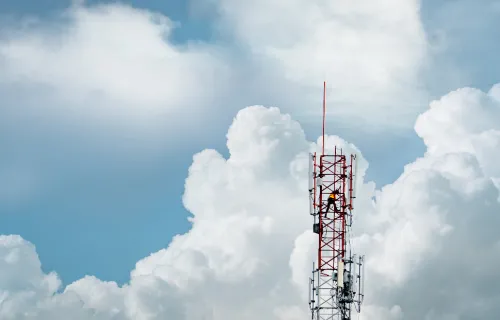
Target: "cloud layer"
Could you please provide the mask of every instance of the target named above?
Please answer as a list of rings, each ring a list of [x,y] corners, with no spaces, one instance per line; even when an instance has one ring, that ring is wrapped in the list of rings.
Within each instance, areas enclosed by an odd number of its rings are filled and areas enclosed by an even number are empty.
[[[314,247],[306,193],[307,152],[318,147],[307,141],[299,124],[277,109],[255,106],[243,109],[237,115],[227,134],[227,141],[230,157],[225,160],[216,150],[205,150],[195,155],[185,184],[184,204],[192,214],[192,230],[176,237],[168,247],[138,262],[127,285],[121,287],[88,276],[59,291],[61,285],[56,275],[43,273],[34,246],[18,236],[0,236],[1,303],[0,314],[2,319],[253,319],[302,319],[308,315],[304,289],[310,269]],[[355,248],[367,255],[367,298],[362,315],[364,319],[474,319],[497,318],[500,314],[497,292],[500,240],[497,231],[500,223],[497,181],[500,167],[491,160],[498,148],[500,103],[497,86],[488,93],[473,89],[462,89],[451,93],[432,103],[431,108],[419,117],[415,129],[427,144],[428,151],[423,157],[407,165],[400,178],[379,190],[369,181],[359,188]],[[357,149],[337,137],[328,137],[327,146],[338,145],[349,151]],[[363,176],[368,164],[362,157],[359,175]]]
[[[165,15],[122,5],[73,6],[52,20],[22,19],[15,25],[6,25],[0,36],[0,91],[5,90],[5,101],[25,99],[32,113],[42,106],[65,121],[76,118],[101,123],[106,119],[108,128],[123,124],[143,132],[170,126],[184,127],[202,117],[188,117],[193,111],[216,122],[219,118],[218,114],[234,105],[248,105],[249,101],[261,101],[281,106],[294,115],[305,117],[314,112],[303,106],[320,104],[322,80],[328,81],[329,102],[336,107],[331,110],[343,120],[355,118],[366,123],[365,128],[377,127],[381,124],[392,127],[411,126],[415,116],[424,105],[421,100],[426,94],[419,87],[421,69],[427,62],[428,54],[426,36],[419,17],[419,1],[378,0],[372,5],[337,0],[329,4],[319,1],[260,1],[253,3],[250,11],[245,1],[211,1],[217,13],[216,24],[220,27],[214,34],[214,43],[190,42],[182,45],[173,43],[170,37],[175,24]],[[180,120],[173,124],[167,120],[175,115]],[[7,102],[2,108],[12,111]],[[399,121],[391,121],[389,116],[398,117]]]
[[[121,128],[121,133],[132,130],[135,135],[149,132],[148,139],[155,135],[159,136],[158,130],[170,132],[182,125],[186,125],[187,114],[194,112],[204,115],[205,110],[200,104],[211,104],[215,96],[225,91],[228,79],[228,71],[220,50],[212,45],[200,43],[175,44],[169,39],[175,24],[164,15],[119,4],[111,5],[75,6],[57,14],[54,20],[22,19],[16,24],[7,24],[0,34],[0,89],[5,96],[3,105],[0,110],[7,116],[17,114],[22,109],[23,114],[50,114],[53,122],[60,127],[60,122],[77,122],[77,126],[94,126],[98,124],[107,130]]]
[[[168,104],[175,106],[185,102],[188,87],[197,87],[196,95],[210,94],[211,89],[205,85],[221,77],[215,70],[220,66],[209,46],[199,46],[195,44],[183,46],[175,46],[167,42],[174,25],[166,16],[117,4],[113,5],[75,8],[67,10],[61,18],[66,21],[56,21],[49,24],[45,21],[35,22],[22,29],[9,30],[10,34],[5,34],[0,52],[5,62],[3,75],[4,81],[26,81],[45,84],[70,97],[80,97],[94,94],[106,96],[113,100],[123,103],[151,105]]]
[[[252,1],[214,0],[219,13],[222,32],[227,33],[250,50],[255,58],[265,65],[267,70],[274,72],[281,81],[272,85],[274,91],[284,86],[293,97],[289,104],[295,105],[294,100],[301,101],[296,106],[303,115],[307,99],[318,101],[321,96],[317,89],[323,80],[328,81],[329,103],[336,105],[331,113],[365,120],[369,123],[383,124],[391,126],[411,125],[414,117],[424,105],[418,103],[422,93],[418,88],[422,69],[428,62],[427,40],[420,16],[420,0],[381,0],[372,2],[335,0],[326,2],[321,0],[265,1]],[[399,122],[391,122],[389,116],[398,118]],[[270,78],[267,73],[263,79]],[[293,88],[300,94],[295,95]]]

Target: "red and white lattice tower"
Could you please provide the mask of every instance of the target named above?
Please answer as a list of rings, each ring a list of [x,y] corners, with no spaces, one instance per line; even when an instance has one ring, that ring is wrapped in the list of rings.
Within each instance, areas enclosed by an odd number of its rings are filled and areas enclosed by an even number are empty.
[[[324,143],[325,133],[326,99],[326,83],[324,83],[323,106],[323,134],[322,151],[319,155],[315,153],[310,155],[310,177],[309,181],[310,213],[314,218],[313,230],[318,236],[318,249],[317,262],[313,264],[313,274],[310,280],[310,289],[309,302],[312,320],[350,320],[353,307],[359,312],[364,295],[363,281],[364,275],[364,257],[354,255],[351,251],[349,235],[352,223],[353,201],[355,197],[356,165],[356,154],[344,154],[342,149],[334,148],[331,153],[325,155],[325,147]],[[328,200],[333,193],[335,200],[328,207]]]

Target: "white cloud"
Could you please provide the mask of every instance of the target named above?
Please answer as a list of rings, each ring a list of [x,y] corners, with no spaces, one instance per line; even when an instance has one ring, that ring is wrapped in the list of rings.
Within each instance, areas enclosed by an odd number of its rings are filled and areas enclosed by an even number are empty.
[[[36,23],[27,30],[17,30],[3,40],[0,53],[5,61],[3,75],[4,81],[23,81],[46,84],[56,89],[61,94],[72,98],[86,96],[92,94],[101,94],[122,103],[149,105],[167,104],[173,107],[182,104],[184,99],[191,98],[187,93],[190,87],[197,88],[196,94],[209,94],[211,88],[205,85],[215,80],[218,61],[211,55],[210,48],[196,45],[176,46],[166,41],[172,32],[173,24],[167,17],[156,13],[131,8],[127,6],[116,4],[112,5],[89,7],[80,7],[69,9],[64,16],[69,22],[49,26],[45,23]]]
[[[28,243],[19,236],[6,236],[2,235],[0,238],[0,268],[1,272],[0,279],[0,315],[2,319],[13,319],[35,307],[39,301],[53,294],[57,290],[60,285],[60,281],[54,273],[44,274],[41,269],[41,265],[35,250],[34,246]]]
[[[187,233],[176,237],[168,247],[138,262],[129,284],[122,287],[87,277],[68,286],[63,293],[54,293],[60,283],[53,274],[43,275],[33,246],[16,236],[1,237],[0,242],[3,297],[0,312],[6,319],[24,319],[28,313],[37,319],[67,316],[77,319],[160,319],[168,317],[172,319],[286,319],[307,316],[307,303],[304,295],[312,260],[311,221],[307,211],[306,178],[307,165],[304,154],[317,146],[307,142],[299,125],[277,109],[254,106],[240,111],[228,133],[229,159],[225,159],[214,150],[205,150],[195,156],[185,186],[184,204],[193,214],[193,228]],[[399,180],[374,192],[373,183],[365,184],[358,194],[358,211],[355,245],[358,251],[367,254],[367,293],[363,319],[422,319],[496,318],[500,313],[497,294],[500,241],[497,230],[500,225],[498,190],[492,182],[493,162],[486,162],[474,148],[464,150],[462,141],[499,132],[493,118],[500,120],[496,112],[499,107],[490,95],[478,91],[460,90],[440,99],[417,121],[416,130],[428,144],[429,152],[423,157],[408,165]],[[468,127],[468,122],[448,121],[450,129],[431,119],[446,119],[455,117],[459,113],[490,121]],[[348,152],[357,150],[337,137],[328,137],[327,146],[340,145]],[[483,143],[482,154],[496,152],[495,144]],[[360,176],[364,175],[368,163],[360,157]],[[462,132],[461,141],[443,142],[453,138],[453,132]],[[444,150],[432,148],[442,142]],[[482,103],[475,103],[477,96],[483,96]],[[443,136],[443,128],[451,134]]]
[[[500,129],[498,125],[500,105],[493,95],[470,89],[463,89],[452,93],[431,104],[431,109],[421,115],[416,125],[416,131],[425,141],[428,151],[424,157],[406,166],[404,174],[393,184],[385,187],[377,197],[377,216],[371,230],[383,230],[380,235],[374,234],[369,262],[373,273],[384,275],[382,283],[386,284],[391,280],[398,285],[398,289],[393,291],[387,299],[399,299],[405,318],[414,319],[426,316],[430,319],[480,318],[497,317],[499,312],[496,301],[499,297],[491,292],[491,288],[499,279],[491,273],[500,265],[497,257],[499,238],[496,232],[500,222],[498,196],[498,188],[494,187],[495,176],[491,174],[499,167],[482,154],[488,154],[494,158],[497,150],[494,144],[481,143],[484,137],[495,137]],[[415,297],[420,297],[421,304],[415,304]],[[478,152],[478,146],[486,148]],[[469,302],[473,303],[462,309]]]
[[[18,108],[23,108],[24,113],[50,113],[53,120],[69,122],[76,117],[80,122],[90,119],[95,123],[104,123],[108,130],[118,123],[126,123],[128,131],[136,125],[144,132],[159,126],[163,131],[175,114],[178,124],[189,111],[203,114],[210,101],[227,86],[228,71],[219,49],[211,45],[199,43],[175,44],[169,40],[175,24],[164,15],[119,4],[111,5],[73,6],[56,16],[54,20],[22,20],[16,25],[6,25],[0,36],[0,88],[7,88],[3,112],[8,115]],[[35,98],[30,107],[22,106],[16,93],[26,91]],[[9,107],[9,100],[14,100],[15,107]]]
[[[433,154],[445,154],[451,152],[459,152],[472,153],[477,157],[482,171],[493,180],[496,185],[500,187],[500,167],[497,160],[500,156],[500,126],[498,120],[500,116],[500,85],[496,84],[489,92],[484,93],[479,90],[471,88],[464,88],[451,93],[437,101],[431,102],[431,110],[420,116],[416,124],[416,131],[423,139],[428,147],[428,153]]]
[[[222,32],[228,33],[250,50],[259,63],[266,65],[266,71],[258,75],[264,80],[270,77],[276,82],[272,84],[273,91],[282,88],[295,107],[294,113],[310,113],[304,105],[319,102],[321,95],[318,89],[324,79],[328,82],[330,105],[334,105],[332,112],[364,120],[370,125],[382,123],[392,126],[411,125],[414,117],[423,106],[418,99],[422,93],[418,88],[423,65],[427,63],[427,40],[420,17],[420,0],[407,0],[347,1],[343,0],[327,1],[286,0],[270,1],[252,1],[216,0],[215,3],[222,21],[220,27]]]

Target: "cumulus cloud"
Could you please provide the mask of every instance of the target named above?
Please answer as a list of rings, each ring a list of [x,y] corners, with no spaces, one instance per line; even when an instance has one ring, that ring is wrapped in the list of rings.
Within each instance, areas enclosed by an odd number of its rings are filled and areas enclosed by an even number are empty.
[[[375,209],[379,212],[374,220],[373,230],[385,230],[373,235],[372,255],[369,260],[376,273],[383,275],[385,285],[391,280],[399,288],[388,295],[389,299],[399,299],[405,318],[414,319],[425,317],[429,319],[478,319],[498,316],[497,295],[491,293],[498,280],[492,270],[498,269],[500,262],[497,257],[499,239],[496,231],[500,223],[497,181],[490,158],[495,156],[497,149],[492,141],[499,131],[498,124],[500,105],[495,86],[489,93],[467,88],[455,91],[432,103],[430,109],[419,117],[415,127],[417,132],[424,140],[428,149],[424,157],[406,166],[404,173],[396,182],[383,188],[377,196]],[[416,297],[420,297],[419,304],[415,303]],[[469,252],[474,259],[466,258]],[[465,308],[466,301],[473,302]]]
[[[55,274],[43,274],[33,245],[16,236],[2,236],[0,240],[2,300],[0,314],[6,319],[52,319],[65,316],[74,319],[256,319],[299,319],[307,316],[307,301],[304,295],[314,250],[307,199],[307,152],[317,150],[320,140],[315,143],[308,142],[299,124],[277,109],[256,106],[246,108],[238,113],[227,134],[227,144],[230,155],[227,160],[215,150],[205,150],[195,155],[185,185],[184,204],[192,214],[192,229],[185,234],[176,236],[169,247],[139,261],[131,274],[131,281],[122,287],[88,276],[59,291],[60,283]],[[361,183],[358,194],[356,227],[354,242],[357,251],[367,254],[366,299],[362,319],[473,319],[496,318],[500,313],[497,293],[500,241],[497,230],[500,225],[499,189],[494,184],[498,165],[483,156],[496,153],[495,137],[498,133],[500,103],[495,88],[488,93],[467,89],[455,91],[437,101],[417,120],[416,131],[428,145],[428,153],[406,166],[403,174],[393,183],[377,190],[372,182]],[[360,180],[369,165],[357,148],[337,137],[328,136],[327,148],[339,145],[347,151],[360,154]],[[480,149],[466,147],[468,142],[477,139],[482,143]]]

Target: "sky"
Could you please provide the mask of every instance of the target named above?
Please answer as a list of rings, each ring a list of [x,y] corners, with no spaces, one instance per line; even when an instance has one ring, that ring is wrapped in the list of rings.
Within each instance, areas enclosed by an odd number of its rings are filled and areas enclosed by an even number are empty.
[[[265,309],[265,319],[299,319],[304,313],[303,282],[309,275],[312,248],[302,153],[316,147],[321,130],[322,82],[327,81],[329,147],[338,144],[362,154],[363,182],[360,192],[358,246],[368,257],[367,307],[363,319],[494,319],[500,312],[494,291],[497,243],[499,168],[495,160],[499,146],[500,101],[497,56],[500,7],[495,1],[458,1],[402,0],[353,1],[257,0],[253,2],[221,0],[160,1],[22,1],[0,3],[0,207],[0,270],[6,271],[0,281],[2,319],[164,319],[252,319]],[[475,252],[484,263],[475,266],[462,252]],[[470,277],[461,285],[451,276],[465,273]],[[467,311],[459,301],[475,301]],[[443,290],[428,292],[440,280]],[[443,270],[429,276],[429,270]]]
[[[69,283],[87,274],[94,274],[110,280],[127,281],[130,270],[138,259],[167,245],[176,233],[185,231],[189,226],[186,212],[181,203],[183,184],[193,153],[213,143],[202,138],[191,141],[190,145],[180,146],[149,159],[139,172],[133,164],[116,165],[116,161],[127,162],[106,156],[92,156],[93,148],[79,145],[74,136],[64,137],[65,128],[47,130],[43,127],[36,130],[43,136],[35,138],[36,133],[16,130],[14,122],[12,128],[4,127],[2,146],[5,151],[4,170],[9,171],[9,162],[15,165],[22,161],[18,158],[48,158],[43,164],[38,161],[54,185],[52,190],[27,201],[20,206],[3,208],[6,213],[1,216],[4,234],[19,234],[37,244],[39,254],[48,260],[44,267],[48,270],[57,270],[64,281]],[[2,2],[2,12],[17,16],[32,15],[47,19],[68,7],[70,1],[43,1],[35,4],[31,1]],[[149,1],[152,9],[167,12],[173,19],[187,21],[187,5],[167,5],[161,8]],[[186,32],[196,37],[203,37],[203,28],[197,28],[195,21],[192,28]],[[12,108],[20,108],[17,97],[12,97]],[[188,41],[181,32],[176,41]],[[25,143],[20,143],[16,134],[23,135]],[[71,160],[66,154],[74,152],[78,154]],[[94,177],[86,178],[89,170],[96,173]],[[88,171],[82,176],[78,171]],[[118,255],[110,254],[118,251],[122,253]],[[114,230],[113,235],[108,234],[110,230]],[[140,1],[143,6],[147,3]],[[25,154],[21,149],[27,150]]]

